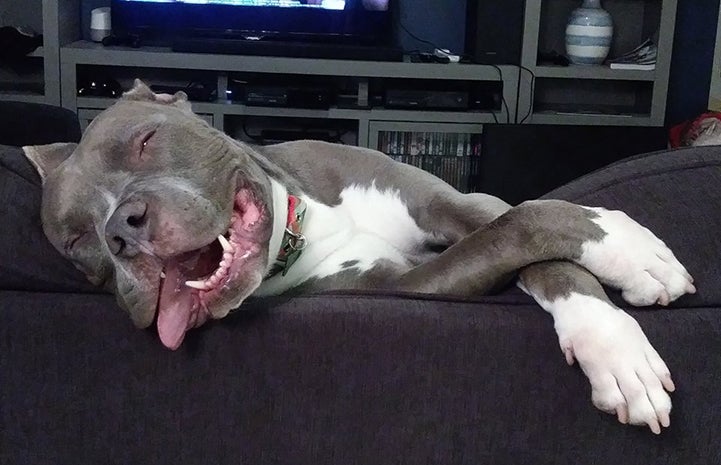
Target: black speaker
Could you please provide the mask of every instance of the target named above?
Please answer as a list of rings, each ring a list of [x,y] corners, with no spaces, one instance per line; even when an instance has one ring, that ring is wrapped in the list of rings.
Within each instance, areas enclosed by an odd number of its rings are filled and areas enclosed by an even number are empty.
[[[467,0],[466,39],[465,43],[466,53],[474,63],[485,64],[507,64],[520,65],[521,59],[525,5],[525,0]]]

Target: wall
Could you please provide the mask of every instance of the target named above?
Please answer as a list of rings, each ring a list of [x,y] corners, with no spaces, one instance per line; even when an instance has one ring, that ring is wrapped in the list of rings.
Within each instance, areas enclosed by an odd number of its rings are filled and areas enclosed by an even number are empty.
[[[715,37],[719,13],[719,0],[679,0],[672,61],[670,75],[666,119],[667,127],[695,117],[707,109],[710,83],[712,72]]]
[[[716,37],[711,82],[708,108],[717,111],[721,111],[721,12],[718,17],[718,22],[716,32]]]

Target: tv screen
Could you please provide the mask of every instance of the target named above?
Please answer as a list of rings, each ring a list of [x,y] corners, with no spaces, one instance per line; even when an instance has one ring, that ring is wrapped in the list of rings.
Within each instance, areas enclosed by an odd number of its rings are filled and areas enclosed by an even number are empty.
[[[113,28],[116,33],[140,35],[144,41],[171,39],[178,37],[205,37],[265,40],[334,41],[340,43],[383,45],[388,43],[391,31],[390,0],[112,0]]]

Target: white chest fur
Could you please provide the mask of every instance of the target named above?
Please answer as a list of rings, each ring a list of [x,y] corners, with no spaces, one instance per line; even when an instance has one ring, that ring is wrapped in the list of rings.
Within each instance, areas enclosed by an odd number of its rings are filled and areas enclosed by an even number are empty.
[[[307,196],[301,196],[308,205],[302,231],[307,241],[307,247],[285,276],[279,274],[264,281],[254,294],[259,296],[280,294],[310,279],[321,279],[349,268],[361,272],[369,270],[380,260],[388,260],[403,267],[409,267],[420,259],[423,246],[431,236],[420,229],[408,211],[398,192],[393,190],[380,190],[373,185],[369,187],[351,186],[343,190],[340,196],[341,202],[335,206],[327,206]],[[271,240],[271,250],[277,251],[278,239]],[[277,185],[274,190],[278,194]]]

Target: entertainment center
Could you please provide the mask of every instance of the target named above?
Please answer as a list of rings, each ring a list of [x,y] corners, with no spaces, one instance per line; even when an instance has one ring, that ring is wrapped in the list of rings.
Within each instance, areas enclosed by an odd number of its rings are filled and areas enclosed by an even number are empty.
[[[655,70],[615,70],[605,66],[562,66],[546,64],[538,54],[563,51],[564,25],[571,11],[581,3],[574,0],[526,0],[524,8],[510,8],[522,22],[519,53],[488,64],[424,62],[405,53],[401,61],[346,59],[185,52],[173,50],[174,43],[135,47],[128,45],[107,46],[83,40],[80,25],[81,0],[30,0],[28,8],[42,11],[45,46],[28,60],[43,61],[37,72],[44,85],[44,95],[4,92],[2,98],[55,103],[76,111],[85,125],[114,101],[109,97],[78,95],[78,86],[90,77],[96,80],[112,78],[126,89],[135,77],[169,89],[192,86],[210,90],[210,97],[192,102],[195,111],[215,127],[250,142],[264,142],[296,133],[390,151],[389,139],[394,141],[393,149],[411,149],[411,141],[429,133],[448,136],[433,138],[440,155],[453,158],[468,151],[447,141],[462,141],[466,135],[481,134],[485,124],[518,123],[627,126],[663,126],[677,0],[604,0],[604,6],[614,19],[616,33],[611,55],[620,55],[658,32],[658,57]],[[451,171],[474,164],[461,155],[454,163],[417,159],[419,164],[444,166]],[[504,26],[502,17],[489,22],[487,8],[495,2],[485,2],[486,14],[476,9],[477,20]],[[461,0],[446,7],[466,8],[466,2]],[[333,89],[331,96],[317,89]],[[433,4],[413,3],[420,8]],[[497,12],[505,3],[499,0]]]

